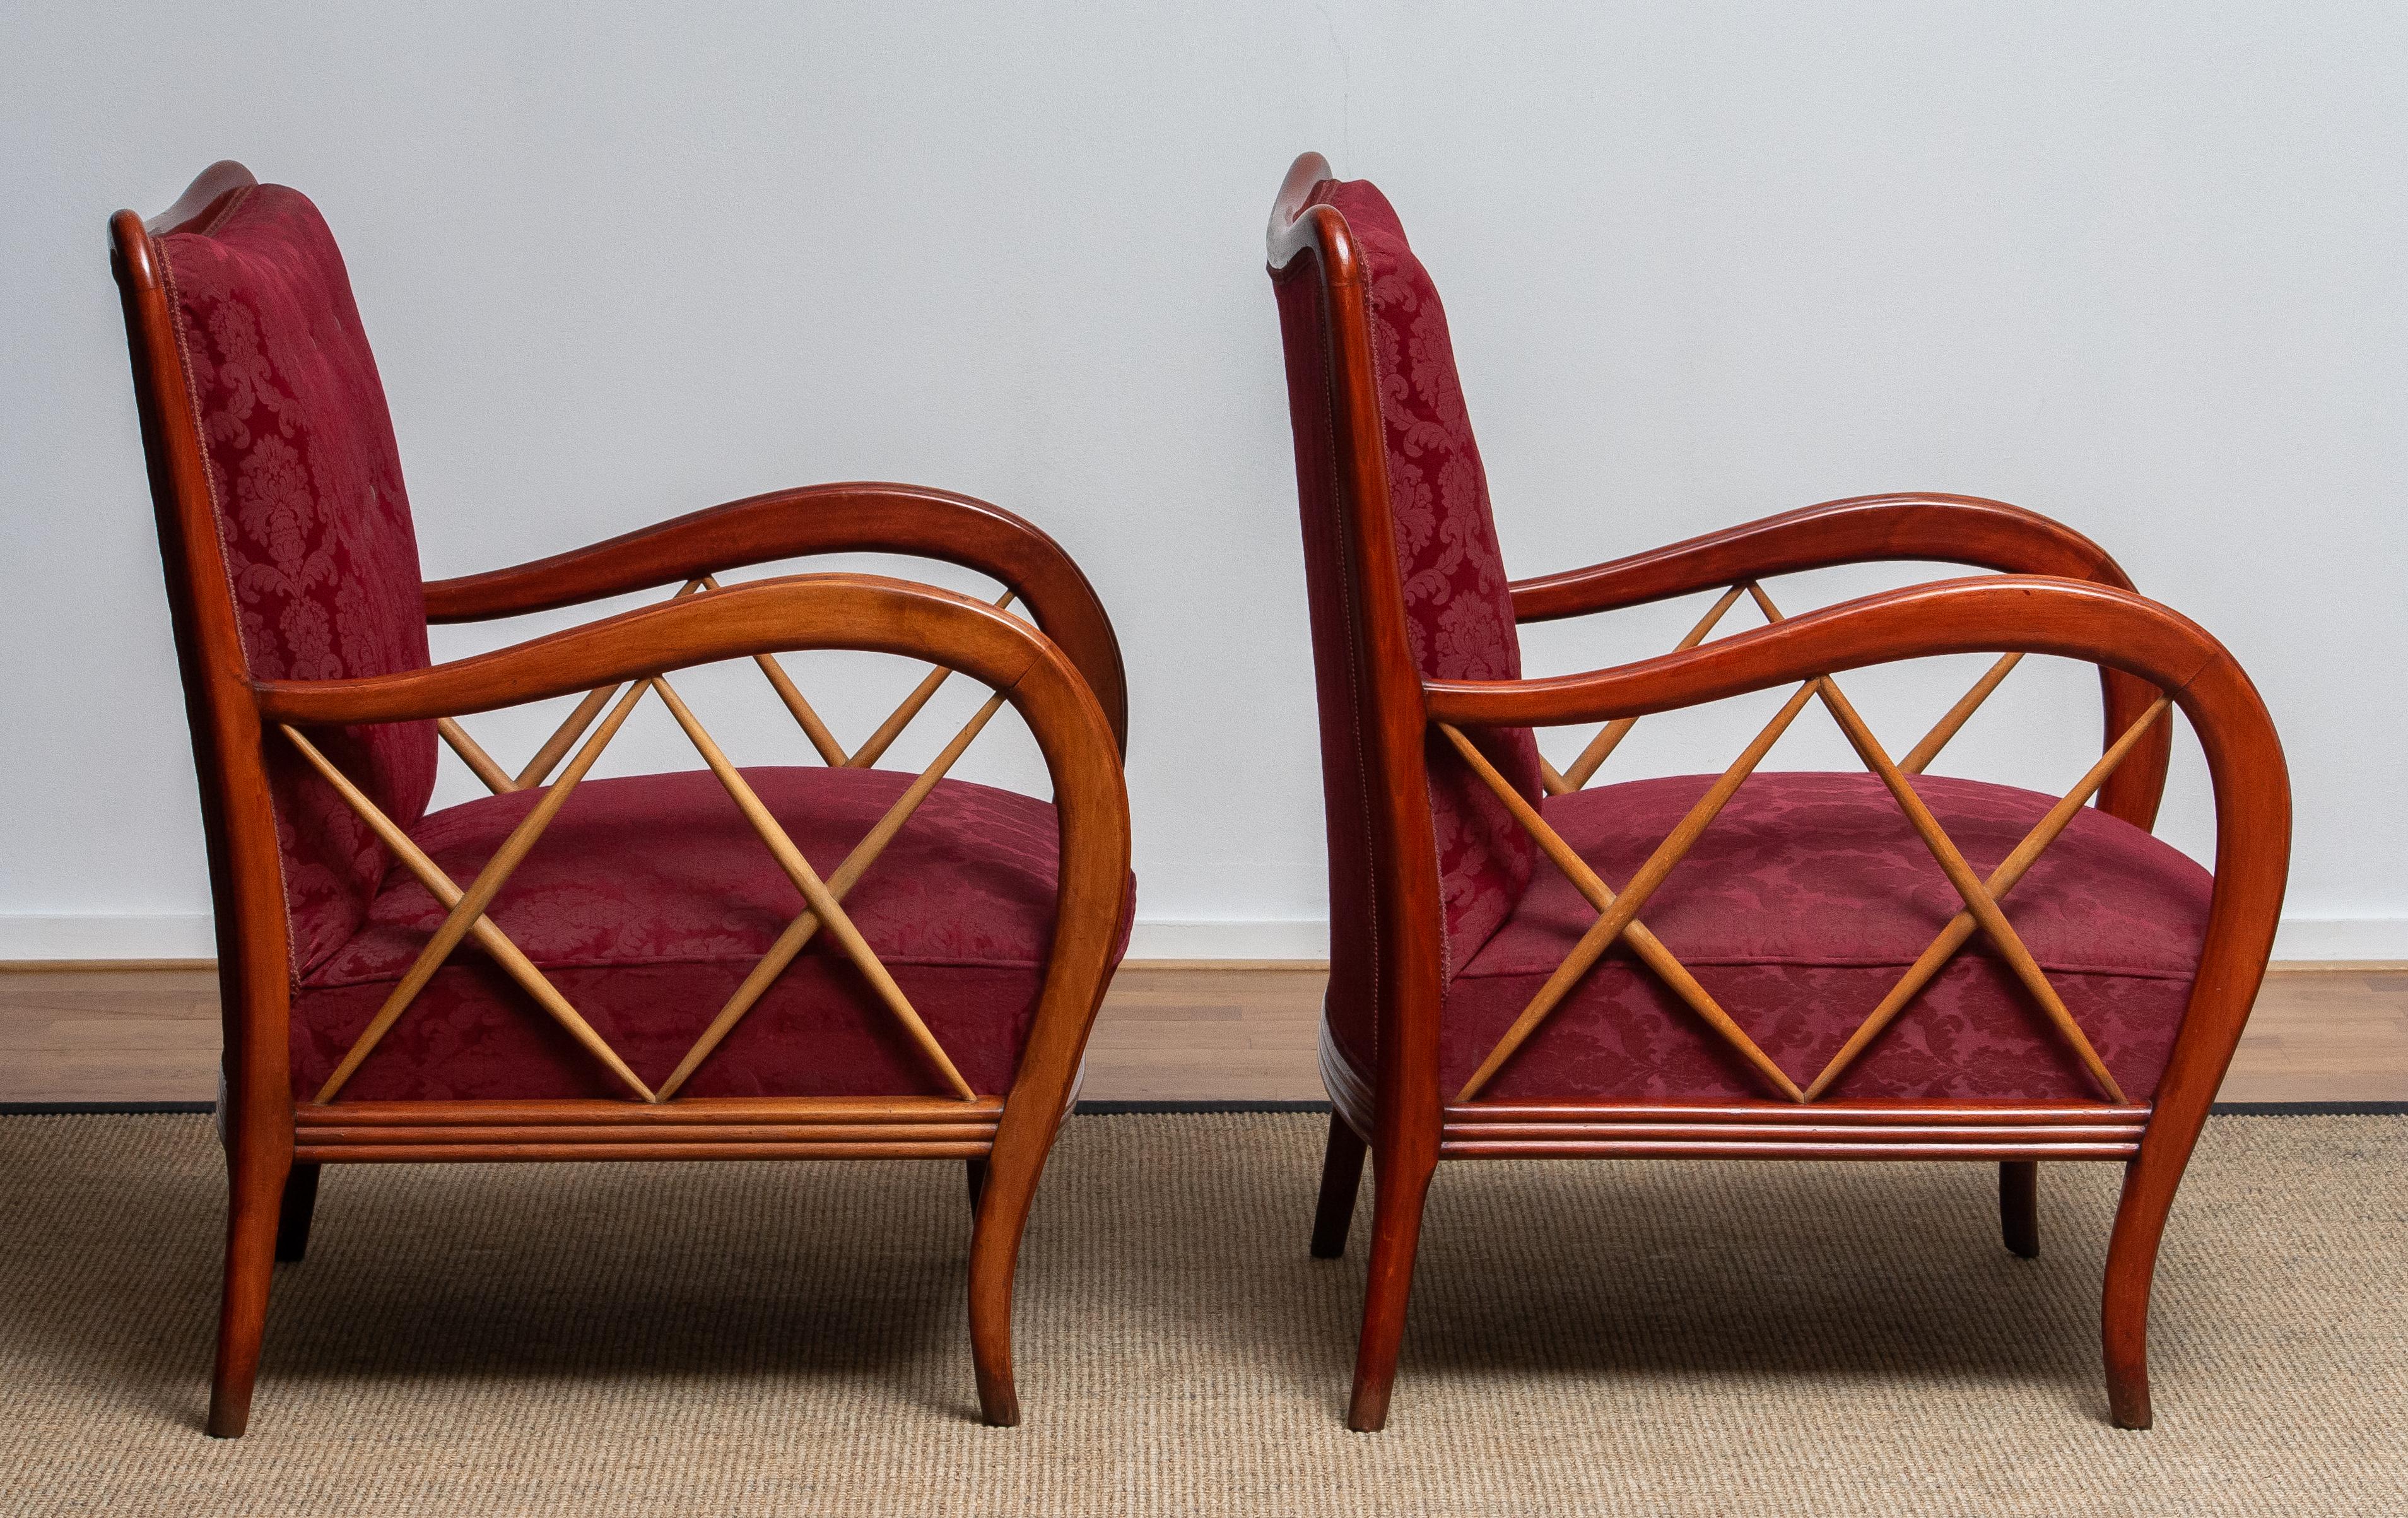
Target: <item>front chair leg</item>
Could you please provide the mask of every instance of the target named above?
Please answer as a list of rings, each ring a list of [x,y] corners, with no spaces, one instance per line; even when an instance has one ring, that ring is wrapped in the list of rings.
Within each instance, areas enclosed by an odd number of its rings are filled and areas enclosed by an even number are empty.
[[[2003,1243],[2011,1253],[2025,1259],[2036,1258],[2040,1251],[2037,1208],[2038,1161],[2001,1161],[1999,1169],[1999,1202]]]
[[[1034,1194],[1050,1148],[1051,1133],[1031,1136],[1026,1129],[1008,1137],[1001,1132],[988,1159],[981,1165],[974,1183],[979,1194],[969,1263],[969,1322],[975,1371],[982,1419],[993,1426],[1016,1426],[1021,1420],[1012,1361],[1011,1310],[1017,1258]]]
[[[229,1148],[229,1210],[221,1318],[207,1431],[213,1438],[238,1438],[246,1431],[259,1363],[287,1181],[293,1168],[290,1145],[278,1149],[258,1138],[247,1142],[237,1124]]]
[[[2147,1356],[2148,1310],[2156,1261],[2164,1227],[2180,1176],[2182,1158],[2152,1165],[2147,1150],[2128,1162],[2107,1255],[2102,1312],[2102,1339],[2111,1418],[2117,1427],[2149,1429],[2153,1423]]]
[[[1344,1254],[1367,1151],[1366,1142],[1340,1113],[1332,1110],[1310,1252],[1313,1258],[1335,1259]]]
[[[282,1189],[273,1257],[280,1263],[298,1263],[305,1258],[317,1198],[321,1167],[315,1163],[294,1163]]]
[[[1375,1155],[1373,1234],[1369,1255],[1363,1321],[1347,1425],[1357,1432],[1375,1432],[1384,1427],[1398,1359],[1426,1191],[1435,1167],[1435,1153],[1398,1156]]]

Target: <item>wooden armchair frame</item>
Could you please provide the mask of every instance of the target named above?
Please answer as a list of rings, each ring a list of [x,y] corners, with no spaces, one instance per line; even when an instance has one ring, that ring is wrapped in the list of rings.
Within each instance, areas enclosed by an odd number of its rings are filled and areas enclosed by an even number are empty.
[[[918,487],[868,483],[823,485],[740,500],[552,558],[423,587],[431,623],[501,618],[682,583],[676,598],[491,652],[399,674],[311,682],[253,680],[240,639],[188,379],[182,368],[155,237],[205,225],[256,182],[239,164],[219,163],[157,219],[119,211],[110,228],[197,770],[217,922],[225,1049],[222,1123],[231,1180],[224,1287],[208,1431],[231,1438],[246,1428],[275,1259],[300,1257],[322,1163],[454,1160],[939,1158],[968,1162],[974,1217],[968,1309],[979,1397],[987,1422],[1017,1423],[1010,1310],[1018,1246],[1045,1155],[1075,1093],[1084,1042],[1107,984],[1124,919],[1130,846],[1122,769],[1126,696],[1119,649],[1101,604],[1069,556],[1036,527],[985,502]],[[480,913],[634,703],[659,693],[810,904],[746,987],[753,995],[824,924],[875,983],[884,976],[836,901],[1001,704],[1015,708],[1036,738],[1055,792],[1060,850],[1054,933],[1027,1042],[1008,1092],[973,1092],[887,980],[879,988],[956,1091],[951,1097],[687,1098],[673,1091],[744,1009],[735,1003],[661,1092],[648,1091],[587,1027],[580,1039],[641,1099],[335,1102],[344,1079],[452,946],[472,936],[575,1035],[583,1023]],[[295,1103],[288,1054],[294,970],[266,759],[274,743],[292,742],[452,912],[401,990],[315,1102]],[[828,764],[872,762],[953,670],[996,693],[834,877],[821,882],[665,680],[670,671],[742,657],[755,659]],[[427,719],[494,791],[550,786],[531,819],[465,893],[366,802],[308,738],[311,729]],[[858,751],[844,751],[774,661],[777,652],[813,649],[867,650],[927,661],[937,668]],[[994,606],[912,582],[865,574],[791,576],[719,589],[716,572],[768,561],[857,550],[941,559],[991,576],[1008,588]],[[580,692],[586,699],[524,769],[505,771],[452,719]],[[1016,597],[1036,625],[1002,609]]]
[[[2285,887],[2290,821],[2286,766],[2267,709],[2232,656],[2195,623],[2139,594],[2103,550],[2047,517],[1996,502],[1920,494],[1835,501],[1591,567],[1512,583],[1516,621],[1556,620],[1720,589],[1718,604],[1672,653],[1622,666],[1549,680],[1423,681],[1412,654],[1394,533],[1363,261],[1343,214],[1312,196],[1333,175],[1319,155],[1305,154],[1288,173],[1266,237],[1273,279],[1311,281],[1323,331],[1343,647],[1363,780],[1370,921],[1332,925],[1367,940],[1378,1067],[1360,1071],[1323,1029],[1323,1069],[1334,1108],[1312,1242],[1316,1256],[1342,1253],[1367,1147],[1375,1160],[1373,1236],[1349,1425],[1365,1431],[1385,1424],[1426,1191],[1438,1160],[1499,1157],[1686,1157],[1997,1160],[2005,1241],[2020,1253],[2036,1253],[2035,1184],[2041,1159],[2121,1160],[2127,1167],[2105,1272],[2102,1338],[2112,1418],[2126,1428],[2150,1425],[2146,1310],[2157,1246],[2173,1194],[2243,1025],[2269,955]],[[1712,1024],[1717,1010],[1637,921],[1646,895],[1810,698],[1822,699],[1939,857],[1968,908],[1815,1084],[1802,1091],[1771,1067],[1766,1099],[1725,1104],[1479,1101],[1484,1081],[1618,935]],[[2086,799],[2145,830],[2156,816],[2169,760],[2169,704],[2187,716],[2206,751],[2218,840],[2206,938],[2180,1030],[2153,1102],[2128,1102],[2089,1053],[2100,1099],[2022,1103],[1817,1100],[1842,1066],[1978,928],[2019,971],[2028,964],[1995,901]],[[1433,731],[1467,757],[1600,913],[1598,924],[1464,1090],[1449,1097],[1438,1081],[1442,914],[1424,747]],[[1551,793],[1578,788],[1638,717],[1797,682],[1789,703],[1617,898],[1490,769],[1464,729],[1608,723],[1576,765],[1544,773]],[[1978,881],[1906,784],[2024,653],[2088,661],[2101,670],[2107,754],[1998,873]],[[1972,652],[2004,656],[1899,764],[1884,752],[1830,677],[1870,665]],[[1890,560],[1956,563],[2002,573],[1925,584],[1783,620],[1758,582],[1780,573]],[[1749,594],[1773,625],[1707,642],[1713,622]],[[2044,1008],[2056,1003],[2035,966],[2024,982]]]

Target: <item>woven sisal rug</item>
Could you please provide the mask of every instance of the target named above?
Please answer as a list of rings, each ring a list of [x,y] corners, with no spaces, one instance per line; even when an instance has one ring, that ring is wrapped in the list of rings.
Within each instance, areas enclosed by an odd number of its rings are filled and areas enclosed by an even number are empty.
[[[223,1182],[206,1119],[165,1115],[0,1118],[0,1511],[274,1514],[1411,1514],[2391,1513],[2408,1511],[2408,1119],[2218,1117],[2176,1210],[2159,1275],[2154,1334],[2157,1429],[2128,1434],[2106,1425],[2096,1340],[2098,1278],[2117,1172],[2109,1165],[2042,1167],[2042,1257],[2019,1262],[1999,1246],[1988,1166],[1518,1163],[1442,1167],[1434,1189],[1394,1421],[1379,1437],[1342,1429],[1365,1230],[1344,1263],[1312,1263],[1304,1251],[1324,1119],[1286,1114],[1078,1117],[1054,1155],[1023,1259],[1018,1312],[1022,1428],[976,1424],[962,1303],[968,1219],[958,1167],[926,1163],[330,1167],[308,1261],[280,1269],[251,1435],[235,1443],[202,1438]]]

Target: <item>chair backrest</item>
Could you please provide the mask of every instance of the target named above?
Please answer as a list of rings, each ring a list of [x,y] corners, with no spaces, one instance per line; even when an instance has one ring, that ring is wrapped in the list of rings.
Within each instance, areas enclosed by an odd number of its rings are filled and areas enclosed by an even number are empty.
[[[165,301],[165,321],[136,322],[136,290],[128,285],[129,333],[152,455],[153,488],[189,702],[227,679],[329,679],[396,672],[427,665],[426,618],[417,549],[386,402],[338,250],[315,207],[295,190],[254,183],[237,165],[221,165],[205,204],[194,207],[211,176],[149,230],[144,256]],[[382,845],[325,781],[281,744],[269,740],[256,754],[271,801],[293,976],[303,974],[356,931],[390,862]],[[382,810],[406,828],[424,815],[436,770],[436,728],[423,721],[319,735],[320,746]],[[205,791],[225,756],[201,754]],[[196,751],[204,747],[203,712],[194,708]],[[120,227],[121,280],[130,232]],[[185,459],[161,459],[180,441]]]
[[[1293,173],[1272,222],[1273,259],[1294,428],[1319,703],[1332,897],[1331,1030],[1359,1062],[1376,1057],[1372,1010],[1378,960],[1416,909],[1408,881],[1426,880],[1435,891],[1437,989],[1496,932],[1530,881],[1534,845],[1455,751],[1420,723],[1420,679],[1518,679],[1521,658],[1506,575],[1440,300],[1386,198],[1369,181],[1336,181],[1312,159]],[[1472,735],[1494,766],[1533,803],[1541,795],[1536,739],[1526,727]],[[1421,818],[1379,837],[1380,793]]]

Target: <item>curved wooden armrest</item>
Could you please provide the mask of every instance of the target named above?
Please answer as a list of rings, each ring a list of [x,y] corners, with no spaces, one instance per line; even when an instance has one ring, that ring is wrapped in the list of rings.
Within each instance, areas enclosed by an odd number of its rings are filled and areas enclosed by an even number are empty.
[[[1827,502],[1595,566],[1512,583],[1516,622],[1545,621],[1623,608],[1786,573],[1852,563],[1914,561],[1960,564],[2021,575],[2061,577],[2131,591],[2131,581],[2104,550],[2082,535],[2035,511],[1980,498],[1930,494],[1888,494]],[[2152,826],[2159,804],[2170,755],[2170,732],[2160,727],[2114,777],[2099,799],[2101,808],[2140,826]],[[2102,662],[2100,672],[2106,740],[2113,741],[2155,697],[2155,691]]]
[[[1459,725],[1554,725],[1603,721],[1682,708],[1874,664],[1954,653],[2023,652],[2057,654],[2112,667],[2177,698],[2207,665],[2231,658],[2211,636],[2177,612],[2128,591],[2079,580],[2034,576],[2000,576],[1936,581],[1852,600],[1657,658],[1573,675],[1515,680],[1426,680],[1423,685],[1431,719]]]
[[[1511,588],[1516,622],[1548,621],[1638,605],[1751,580],[1852,563],[1926,561],[2095,581],[2128,590],[2133,584],[2110,556],[2089,538],[2038,512],[1982,498],[1920,494],[1868,496],[1826,502],[1592,566],[1513,582]]]
[[[502,649],[409,671],[337,680],[254,681],[251,686],[263,719],[308,727],[401,722],[473,713],[588,691],[688,666],[758,654],[815,649],[865,650],[920,659],[960,671],[1008,695],[1029,669],[1047,661],[1058,662],[1082,690],[1086,680],[1042,632],[990,605],[920,583],[879,576],[826,574],[776,578],[648,606]]]
[[[948,492],[902,484],[848,481],[774,492],[698,511],[586,547],[508,568],[425,583],[428,620],[439,623],[485,620],[550,609],[681,581],[732,567],[807,555],[848,551],[889,552],[941,560],[988,575],[1013,589],[1038,623],[1082,674],[1125,749],[1126,720],[1125,677],[1117,640],[1108,615],[1082,572],[1058,544],[1032,523],[994,505]]]

